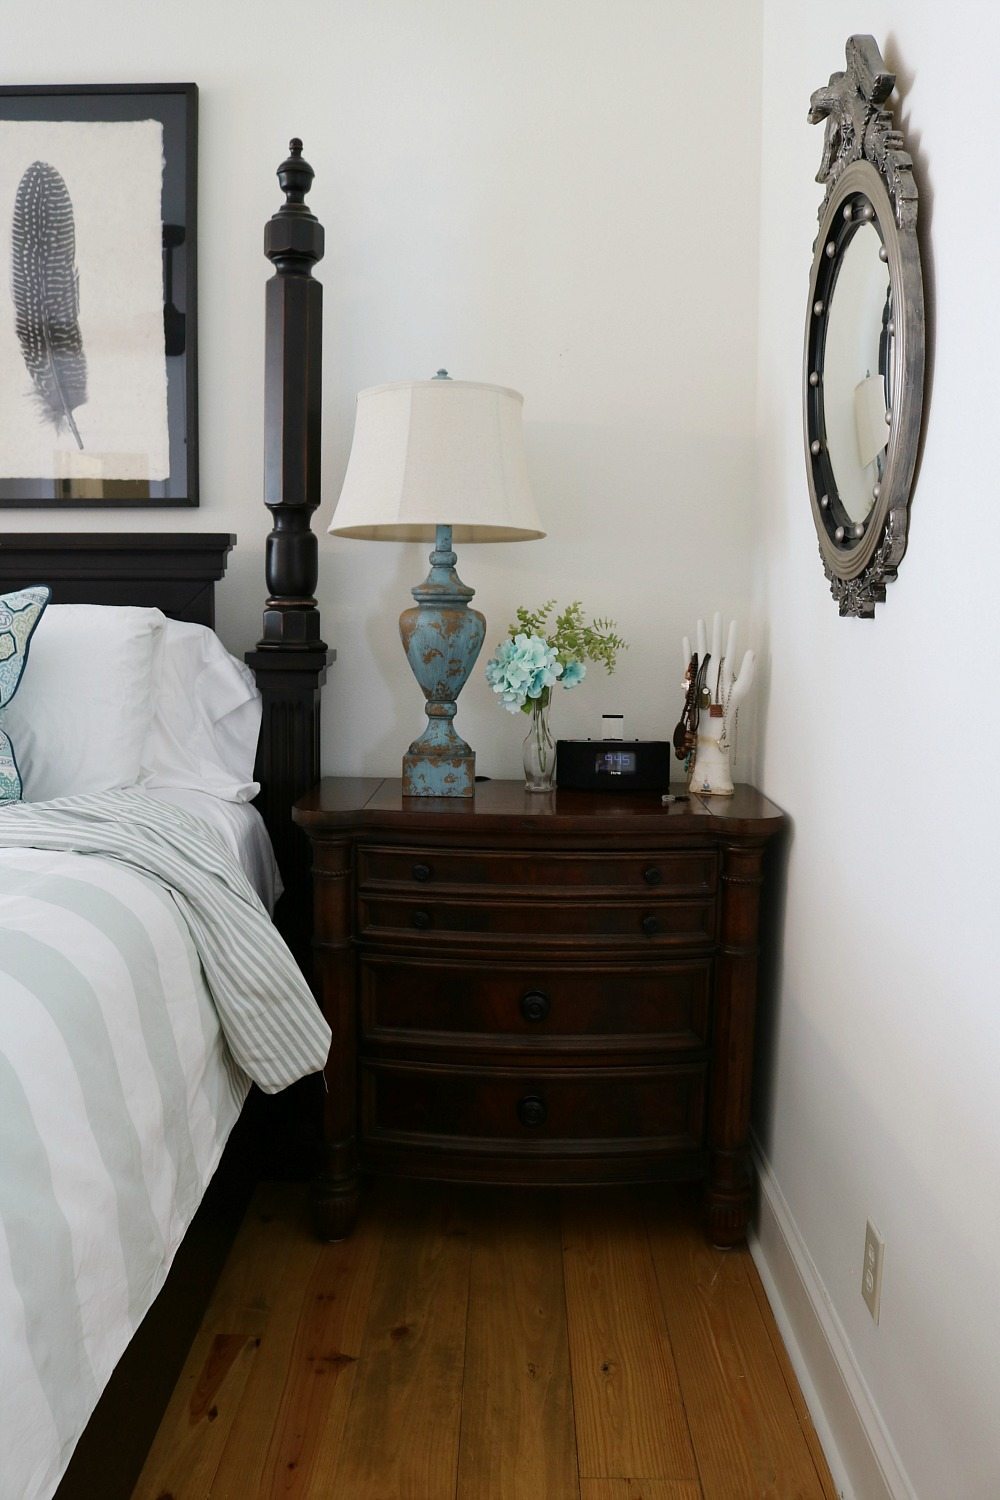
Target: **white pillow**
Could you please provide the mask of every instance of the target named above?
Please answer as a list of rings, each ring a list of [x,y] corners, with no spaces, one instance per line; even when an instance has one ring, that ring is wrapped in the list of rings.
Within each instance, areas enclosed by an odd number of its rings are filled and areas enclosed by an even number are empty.
[[[211,628],[167,619],[159,646],[151,723],[141,755],[140,784],[148,788],[191,788],[227,801],[246,802],[257,795],[260,785],[252,779],[262,713],[262,702],[251,669],[227,652]]]
[[[3,727],[16,745],[25,801],[32,801],[104,791],[135,784],[152,716],[152,687],[156,645],[166,620],[158,609],[85,605],[49,605],[34,631],[28,663],[18,691],[2,714]]]

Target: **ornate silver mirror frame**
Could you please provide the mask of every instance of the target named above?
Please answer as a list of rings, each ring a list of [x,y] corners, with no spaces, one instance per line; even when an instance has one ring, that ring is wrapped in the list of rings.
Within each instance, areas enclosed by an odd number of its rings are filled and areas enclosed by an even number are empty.
[[[889,111],[882,107],[896,84],[871,36],[851,36],[846,45],[847,68],[811,95],[810,123],[826,120],[823,158],[816,180],[826,184],[810,280],[803,379],[806,458],[811,502],[824,567],[842,616],[872,617],[905,552],[910,491],[920,432],[924,371],[924,318],[922,277],[916,232],[917,196],[911,161]]]

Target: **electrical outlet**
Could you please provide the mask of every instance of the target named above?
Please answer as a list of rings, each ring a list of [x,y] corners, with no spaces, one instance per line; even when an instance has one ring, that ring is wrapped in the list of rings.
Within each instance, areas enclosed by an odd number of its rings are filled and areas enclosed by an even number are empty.
[[[866,1226],[866,1231],[862,1280],[862,1295],[875,1323],[878,1324],[882,1281],[885,1241],[869,1219]]]

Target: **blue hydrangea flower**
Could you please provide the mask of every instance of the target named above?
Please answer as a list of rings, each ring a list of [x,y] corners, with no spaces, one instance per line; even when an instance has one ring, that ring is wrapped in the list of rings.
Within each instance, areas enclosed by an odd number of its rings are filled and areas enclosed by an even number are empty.
[[[565,688],[571,688],[582,682],[586,674],[586,665],[580,660],[571,660],[565,664],[561,680],[561,686]]]
[[[494,693],[498,694],[505,709],[512,713],[520,710],[527,700],[537,700],[554,685],[563,672],[563,668],[556,658],[556,651],[541,636],[519,633],[512,638],[508,636],[498,647],[486,667],[486,677]]]

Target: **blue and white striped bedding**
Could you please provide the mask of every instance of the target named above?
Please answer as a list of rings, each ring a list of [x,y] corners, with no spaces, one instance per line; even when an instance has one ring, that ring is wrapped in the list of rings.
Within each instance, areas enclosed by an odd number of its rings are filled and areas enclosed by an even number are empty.
[[[209,827],[134,790],[0,809],[0,1500],[44,1500],[52,1494],[107,1379],[159,1289],[218,1161],[247,1091],[249,1076],[270,1092],[324,1065],[329,1032],[292,959],[241,871]]]

